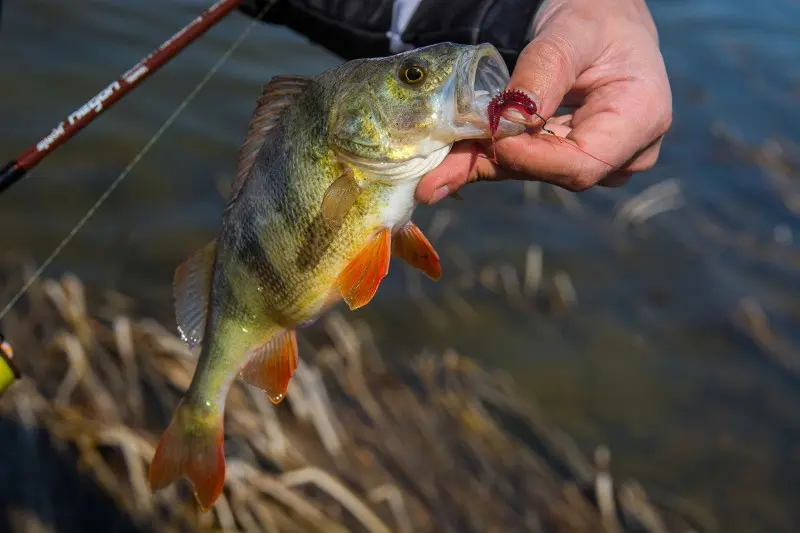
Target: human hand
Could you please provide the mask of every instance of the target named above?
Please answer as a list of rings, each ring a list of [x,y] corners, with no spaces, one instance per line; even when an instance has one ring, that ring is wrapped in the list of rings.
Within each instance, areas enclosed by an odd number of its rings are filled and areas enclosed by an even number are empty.
[[[541,115],[551,117],[561,105],[578,107],[573,113],[555,117],[546,124],[562,141],[537,131],[498,140],[496,144],[497,165],[486,154],[492,154],[488,141],[465,141],[457,144],[441,165],[423,177],[415,192],[418,202],[433,204],[470,182],[480,180],[523,179],[549,182],[573,191],[582,191],[595,185],[616,186],[624,184],[632,174],[651,168],[657,160],[663,136],[670,127],[672,118],[672,97],[654,23],[644,0],[544,0],[534,20],[534,38],[521,52],[507,89],[521,90],[533,98]],[[599,159],[583,154],[568,143],[575,145]],[[610,163],[612,168],[597,159]]]

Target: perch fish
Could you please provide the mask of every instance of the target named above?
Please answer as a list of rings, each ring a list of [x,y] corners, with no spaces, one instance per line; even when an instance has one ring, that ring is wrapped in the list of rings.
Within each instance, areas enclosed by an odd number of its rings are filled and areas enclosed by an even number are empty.
[[[352,310],[370,302],[387,272],[392,254],[436,280],[441,276],[439,256],[411,218],[415,205],[414,192],[422,176],[440,164],[457,140],[491,137],[486,110],[493,96],[504,90],[510,78],[507,67],[494,46],[442,43],[390,56],[349,61],[314,77],[278,76],[264,86],[239,155],[237,173],[218,237],[177,268],[174,280],[176,314],[180,332],[190,348],[201,346],[194,377],[158,444],[150,467],[149,482],[154,491],[186,475],[202,510],[210,509],[224,487],[223,419],[226,396],[236,377],[263,390],[275,404],[283,399],[298,362],[296,329],[308,325],[342,298]],[[526,127],[502,118],[495,137],[520,134]]]

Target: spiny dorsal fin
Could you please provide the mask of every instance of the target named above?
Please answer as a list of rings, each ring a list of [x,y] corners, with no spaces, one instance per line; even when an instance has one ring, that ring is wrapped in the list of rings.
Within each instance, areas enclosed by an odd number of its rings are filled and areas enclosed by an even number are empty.
[[[216,239],[201,248],[177,268],[174,275],[173,289],[174,293],[176,319],[179,332],[191,351],[201,341],[204,335],[216,254]]]
[[[287,330],[278,334],[265,344],[255,349],[250,358],[240,371],[239,376],[242,380],[265,391],[272,402],[276,405],[283,400],[286,394],[290,380],[298,365],[298,351],[295,330]]]
[[[311,77],[291,75],[273,77],[264,87],[255,107],[244,142],[240,148],[237,169],[237,174],[231,192],[231,198],[236,196],[249,175],[251,169],[256,156],[263,143],[264,139],[279,121],[282,111],[296,99],[297,95],[303,92],[313,80]]]

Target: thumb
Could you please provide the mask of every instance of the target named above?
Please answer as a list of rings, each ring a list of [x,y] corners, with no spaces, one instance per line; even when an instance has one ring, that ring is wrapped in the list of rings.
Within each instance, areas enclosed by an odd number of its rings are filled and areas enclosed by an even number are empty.
[[[547,118],[551,117],[560,105],[564,97],[571,89],[577,77],[588,63],[583,51],[593,48],[579,41],[590,38],[585,30],[574,27],[577,20],[562,11],[553,14],[544,22],[531,42],[524,48],[519,57],[507,88],[511,90],[519,90],[526,93],[534,99],[540,114]]]

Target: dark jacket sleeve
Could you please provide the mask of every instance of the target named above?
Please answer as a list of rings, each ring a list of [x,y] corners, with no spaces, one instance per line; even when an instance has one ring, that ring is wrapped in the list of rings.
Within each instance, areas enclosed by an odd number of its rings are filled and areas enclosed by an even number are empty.
[[[532,22],[541,0],[422,0],[410,3],[414,11],[400,35],[390,36],[396,0],[278,0],[261,19],[266,22],[285,26],[346,59],[381,56],[411,48],[447,41],[465,44],[491,43],[500,51],[511,70],[521,50],[531,38]],[[256,16],[270,0],[243,0],[241,10],[249,16]]]

